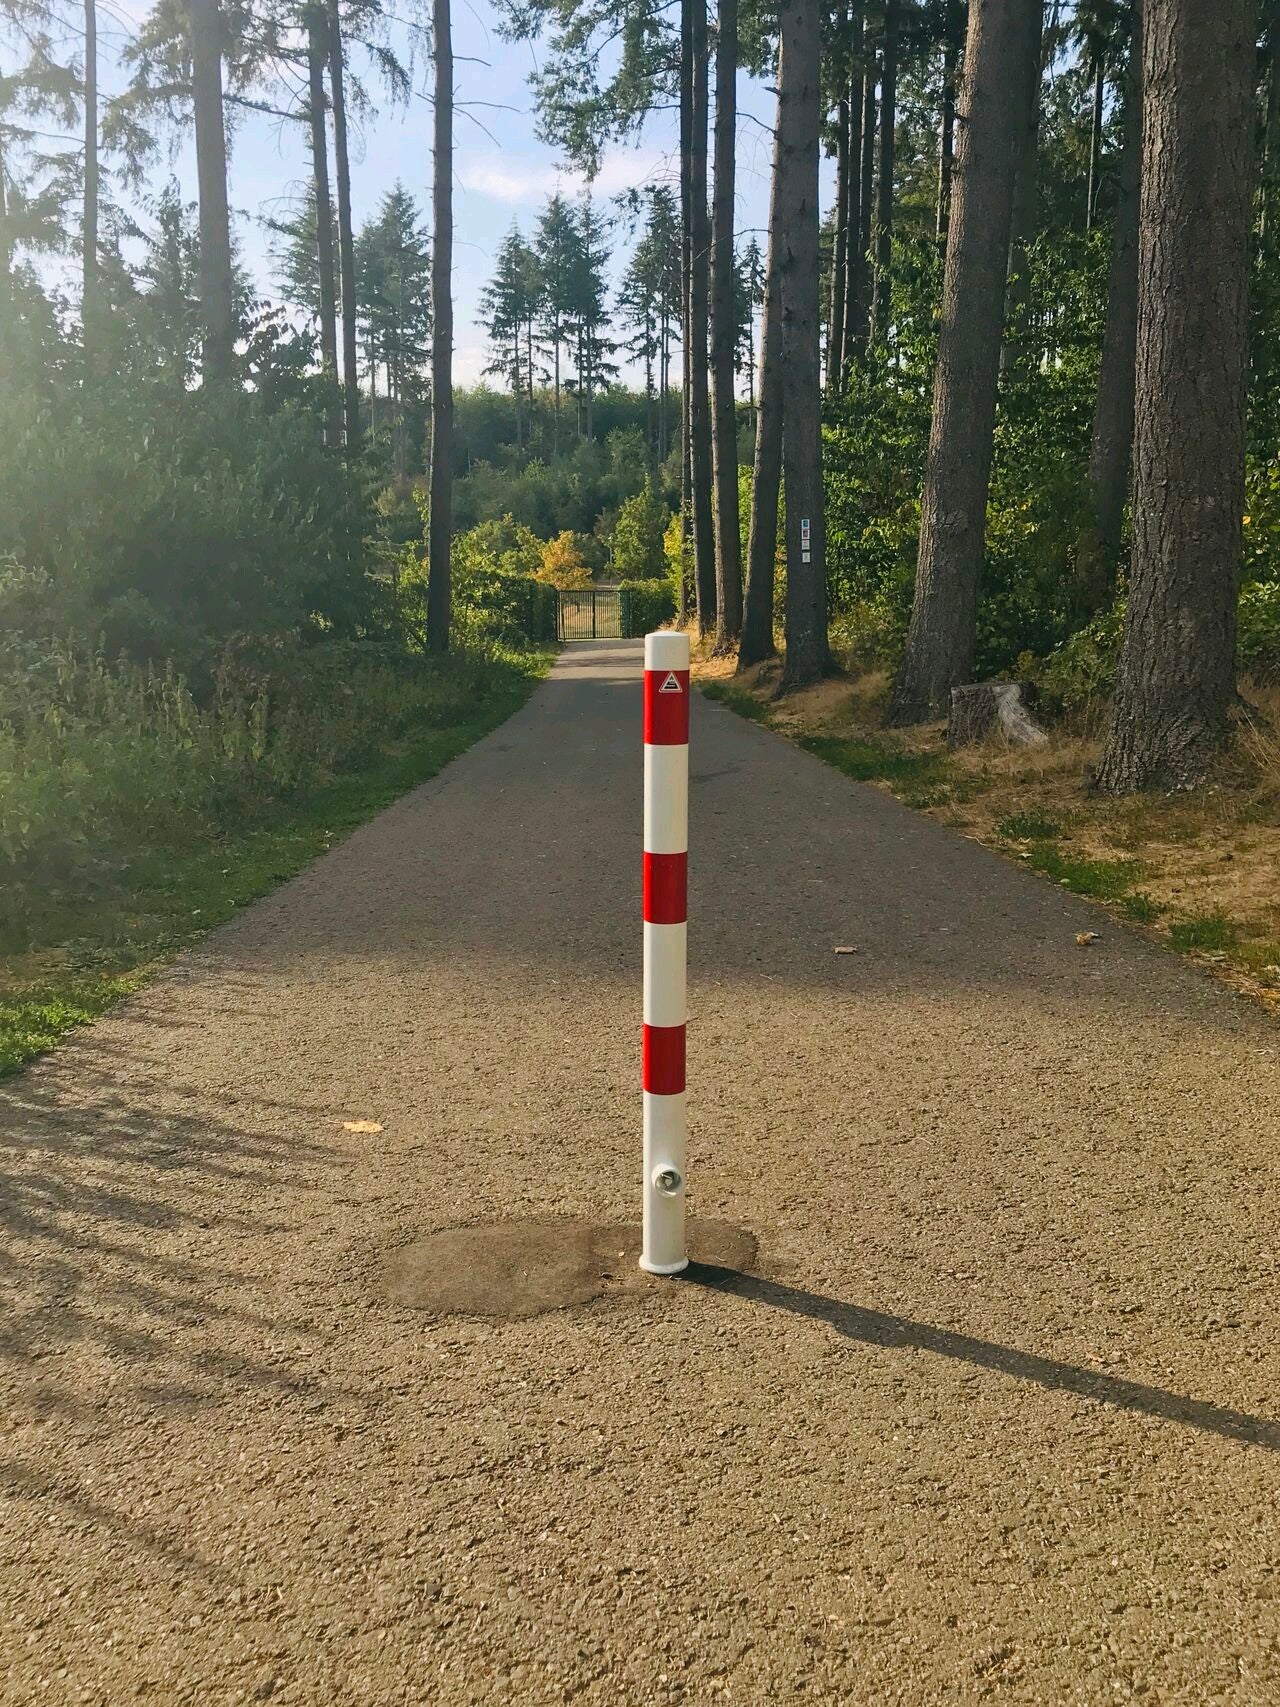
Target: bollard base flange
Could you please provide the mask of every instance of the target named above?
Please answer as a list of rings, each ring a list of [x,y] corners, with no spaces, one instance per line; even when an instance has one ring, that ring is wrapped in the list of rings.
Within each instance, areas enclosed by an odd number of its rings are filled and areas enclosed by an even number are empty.
[[[641,1256],[638,1262],[638,1266],[647,1273],[660,1276],[670,1276],[681,1272],[688,1267],[689,1259],[686,1257],[673,1264],[660,1264],[654,1263]]]

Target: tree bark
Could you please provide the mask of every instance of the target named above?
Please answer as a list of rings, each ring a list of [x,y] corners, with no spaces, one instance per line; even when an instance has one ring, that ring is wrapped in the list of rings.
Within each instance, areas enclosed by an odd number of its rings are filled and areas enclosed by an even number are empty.
[[[833,241],[827,326],[827,390],[834,396],[839,390],[844,364],[843,345],[848,245],[850,130],[849,78],[847,64],[850,27],[849,9],[847,5],[840,9],[837,25],[836,69],[840,90],[836,121],[836,171],[833,208]]]
[[[786,600],[786,650],[781,690],[788,691],[818,680],[831,669],[827,630],[824,505],[822,475],[819,252],[819,156],[821,13],[817,0],[789,0],[782,8],[778,117],[778,153],[780,241],[783,448],[787,577]]]
[[[742,617],[742,574],[738,487],[737,427],[735,398],[736,276],[734,245],[736,90],[738,47],[737,0],[719,0],[717,50],[711,325],[714,390],[714,470],[716,578],[716,651],[729,651],[738,638]]]
[[[978,2],[970,7],[950,232],[946,259],[931,429],[922,502],[920,545],[912,616],[906,648],[890,710],[892,724],[919,722],[946,709],[951,688],[970,679],[975,652],[977,595],[983,556],[1017,150],[1014,141],[1025,134],[1039,44],[1040,0],[994,5]]]
[[[357,444],[360,437],[360,398],[359,394],[354,246],[351,198],[350,163],[345,104],[345,51],[338,0],[327,0],[330,91],[333,117],[339,244],[343,391],[346,441],[349,448]]]
[[[1093,95],[1091,121],[1089,167],[1087,185],[1086,230],[1091,230],[1095,220],[1102,146],[1105,91],[1105,64],[1103,52],[1100,47],[1095,54],[1093,68]]]
[[[898,36],[897,0],[885,0],[884,38],[882,52],[879,151],[875,246],[876,250],[874,291],[872,311],[872,336],[878,344],[887,342],[890,324],[892,273]]]
[[[451,620],[451,570],[453,402],[452,366],[453,312],[451,277],[453,240],[452,181],[453,56],[451,40],[450,0],[432,0],[434,84],[433,147],[432,347],[431,448],[429,487],[427,646],[440,653],[449,647]]]
[[[783,436],[782,403],[782,330],[780,277],[781,181],[778,139],[775,135],[769,218],[769,243],[765,269],[758,408],[754,451],[749,530],[748,565],[738,666],[741,671],[775,655],[773,616]]]
[[[1032,0],[1035,13],[1036,48],[1033,62],[1026,71],[1028,82],[1025,125],[1012,144],[1017,162],[1007,270],[1006,331],[1000,359],[1001,375],[1013,374],[1027,361],[1031,307],[1029,248],[1036,231],[1039,194],[1038,161],[1044,29],[1044,0]]]
[[[709,68],[706,0],[692,0],[693,127],[690,166],[690,209],[691,213],[690,332],[691,483],[696,613],[699,635],[706,636],[716,625],[716,564],[713,511],[712,439],[709,388],[708,334],[710,283],[710,234],[707,187],[707,155],[709,108]]]
[[[84,0],[85,53],[84,62],[84,149],[82,332],[87,375],[93,370],[101,327],[99,279],[99,189],[97,27],[96,0]]]
[[[189,0],[195,137],[199,214],[199,282],[203,336],[202,363],[205,380],[216,382],[230,376],[234,347],[233,282],[227,186],[227,165],[222,83],[222,19],[219,0]]]
[[[1235,620],[1242,538],[1256,12],[1254,0],[1219,0],[1210,8],[1190,0],[1147,0],[1143,47],[1144,93],[1136,388],[1134,542],[1127,611],[1111,722],[1097,779],[1098,787],[1116,795],[1142,788],[1189,788],[1201,782],[1225,739],[1234,686]]]
[[[1106,602],[1120,549],[1124,508],[1129,491],[1133,429],[1137,315],[1140,176],[1142,143],[1141,0],[1135,0],[1133,30],[1125,95],[1125,127],[1117,187],[1104,340],[1093,420],[1087,490],[1089,517],[1078,544],[1076,567],[1076,606],[1082,619],[1092,616]]]
[[[324,71],[327,58],[324,15],[315,4],[308,13],[308,66],[309,86],[308,109],[316,214],[322,367],[327,381],[326,434],[330,446],[341,442],[337,361],[337,310],[332,208],[329,179]]]
[[[693,422],[692,399],[692,283],[693,219],[692,174],[694,124],[694,0],[681,0],[680,95],[680,134],[682,381],[680,403],[681,474],[680,553],[677,605],[678,620],[682,626],[688,619],[689,597],[687,566],[692,528],[692,444]]]
[[[1266,84],[1266,104],[1262,148],[1262,176],[1259,236],[1265,239],[1271,223],[1272,203],[1275,194],[1277,141],[1280,136],[1280,0],[1266,0],[1267,79]]]
[[[857,108],[858,151],[856,160],[851,157],[850,172],[851,187],[856,181],[856,222],[853,214],[854,188],[850,192],[851,205],[846,272],[846,322],[843,347],[846,368],[865,356],[869,325],[870,299],[869,247],[874,183],[874,149],[876,130],[876,56],[864,5],[861,22],[861,90]]]
[[[935,229],[938,240],[945,242],[948,231],[954,159],[956,84],[960,45],[954,21],[949,17],[943,45],[943,67],[939,140],[939,166]]]

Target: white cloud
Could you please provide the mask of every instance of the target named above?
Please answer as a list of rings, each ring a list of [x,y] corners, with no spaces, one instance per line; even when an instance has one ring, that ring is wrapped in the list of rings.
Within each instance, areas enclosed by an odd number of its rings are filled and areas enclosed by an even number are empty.
[[[459,163],[458,173],[463,189],[509,205],[531,207],[557,191],[573,197],[589,186],[584,173],[558,165],[554,159],[521,159],[518,155],[492,151],[469,155]],[[627,189],[652,183],[674,182],[675,167],[672,156],[663,150],[651,149],[609,149],[590,188],[605,198]]]

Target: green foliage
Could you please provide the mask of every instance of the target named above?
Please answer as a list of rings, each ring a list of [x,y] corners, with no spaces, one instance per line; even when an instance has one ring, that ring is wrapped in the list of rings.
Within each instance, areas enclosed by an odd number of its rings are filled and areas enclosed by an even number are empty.
[[[910,752],[889,742],[865,737],[815,736],[801,737],[799,744],[856,781],[883,781],[898,789],[904,788],[912,792],[931,787],[943,779],[945,771],[945,755],[932,752]]]
[[[1041,840],[1055,838],[1060,834],[1061,827],[1058,823],[1035,811],[1011,814],[1000,821],[996,827],[998,834],[1010,840]]]
[[[671,515],[657,492],[654,478],[651,474],[646,479],[643,490],[624,500],[609,538],[610,568],[623,581],[665,577],[669,574],[663,538]]]
[[[1097,860],[1066,853],[1052,841],[1034,843],[1027,860],[1029,867],[1045,875],[1073,893],[1105,900],[1116,900],[1125,894],[1144,872],[1139,862],[1131,860]]]
[[[1238,929],[1220,909],[1199,914],[1194,914],[1172,924],[1169,931],[1171,945],[1180,951],[1225,952],[1235,947],[1238,941]]]
[[[620,620],[621,631],[624,637],[639,637],[654,631],[673,621],[676,613],[676,602],[674,589],[668,581],[649,578],[644,580],[624,581],[619,588]]]
[[[1280,680],[1280,581],[1247,583],[1242,589],[1239,602],[1237,651],[1240,668],[1258,680],[1269,683]]]
[[[747,720],[767,724],[769,720],[769,708],[752,695],[739,688],[731,681],[712,679],[700,683],[700,689],[704,697],[716,703],[722,704]]]
[[[1020,678],[1035,683],[1048,710],[1085,714],[1110,698],[1114,685],[1124,618],[1124,603],[1117,603],[1072,635],[1040,661],[1028,655],[1018,660],[1017,673]]]

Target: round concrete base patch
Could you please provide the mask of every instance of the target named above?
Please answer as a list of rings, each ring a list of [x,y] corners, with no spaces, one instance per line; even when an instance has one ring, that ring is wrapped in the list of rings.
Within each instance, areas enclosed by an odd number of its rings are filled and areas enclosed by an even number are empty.
[[[588,1302],[608,1294],[647,1293],[657,1286],[679,1284],[680,1276],[659,1280],[639,1270],[640,1225],[563,1222],[508,1222],[440,1230],[391,1254],[385,1270],[386,1292],[395,1303],[442,1314],[459,1314],[516,1320]],[[727,1223],[690,1219],[687,1228],[691,1265],[749,1273],[756,1260],[756,1240],[748,1233]]]

